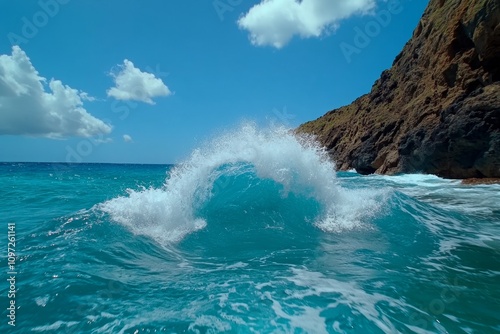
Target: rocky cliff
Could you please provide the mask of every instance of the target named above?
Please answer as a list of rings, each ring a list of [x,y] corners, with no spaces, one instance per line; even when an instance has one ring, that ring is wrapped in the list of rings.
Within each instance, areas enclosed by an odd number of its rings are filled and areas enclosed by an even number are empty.
[[[500,0],[431,0],[410,40],[395,59],[392,68],[383,72],[374,84],[370,93],[359,98],[351,104],[329,112],[318,119],[301,125],[297,131],[315,134],[327,148],[340,169],[354,168],[362,174],[372,173],[423,172],[450,178],[500,178]]]

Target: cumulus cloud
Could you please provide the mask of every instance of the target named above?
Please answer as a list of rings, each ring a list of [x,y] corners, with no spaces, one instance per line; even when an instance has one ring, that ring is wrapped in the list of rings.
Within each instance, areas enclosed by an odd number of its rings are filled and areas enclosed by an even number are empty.
[[[124,136],[123,134],[123,138],[124,142],[127,142],[128,143],[133,141],[131,136],[127,134],[125,134]]]
[[[24,51],[19,46],[13,46],[11,55],[0,55],[0,134],[6,135],[25,135],[58,138],[74,136],[88,137],[110,133],[112,127],[88,113],[83,107],[83,100],[92,100],[87,94],[65,85],[59,80],[52,79],[47,83],[46,78],[41,77]]]
[[[356,14],[366,14],[373,10],[375,6],[375,0],[264,0],[253,7],[244,15],[238,21],[239,27],[248,31],[252,44],[260,46],[270,45],[276,48],[281,48],[285,45],[296,35],[303,38],[318,37],[327,32],[335,30],[341,20]]]
[[[171,94],[171,92],[161,79],[156,77],[153,73],[143,72],[134,66],[132,62],[126,59],[125,59],[123,65],[119,65],[120,69],[119,73],[111,73],[115,83],[115,87],[110,88],[107,92],[107,95],[119,100],[131,100],[140,101],[151,104],[154,104],[152,98],[156,97],[167,96]]]

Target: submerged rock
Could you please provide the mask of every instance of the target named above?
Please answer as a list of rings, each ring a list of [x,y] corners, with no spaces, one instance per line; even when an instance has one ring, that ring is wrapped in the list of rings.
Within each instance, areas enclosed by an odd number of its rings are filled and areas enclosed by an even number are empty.
[[[352,168],[363,174],[380,173],[386,174],[419,172],[430,173],[449,178],[500,178],[500,0],[431,0],[411,38],[394,61],[391,69],[384,71],[374,84],[370,93],[359,98],[351,104],[329,112],[316,120],[301,125],[297,131],[316,134],[322,144],[326,146],[340,169],[345,170]]]

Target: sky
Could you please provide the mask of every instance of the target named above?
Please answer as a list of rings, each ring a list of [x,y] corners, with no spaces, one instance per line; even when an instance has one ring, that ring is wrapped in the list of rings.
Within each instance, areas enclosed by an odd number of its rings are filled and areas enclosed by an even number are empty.
[[[0,161],[142,163],[168,164],[183,161],[191,151],[219,133],[233,129],[248,121],[264,126],[276,124],[292,128],[319,117],[328,111],[349,103],[368,92],[382,71],[390,67],[394,59],[411,36],[428,2],[424,0],[199,0],[85,0],[0,0]]]

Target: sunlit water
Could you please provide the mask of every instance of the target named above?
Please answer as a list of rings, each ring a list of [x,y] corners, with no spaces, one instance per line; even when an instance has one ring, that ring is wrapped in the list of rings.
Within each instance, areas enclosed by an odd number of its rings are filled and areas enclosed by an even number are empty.
[[[205,144],[178,166],[79,164],[0,163],[0,211],[4,225],[2,249],[7,250],[7,222],[15,222],[17,235],[16,328],[7,324],[7,263],[4,259],[0,305],[3,310],[0,332],[93,333],[423,333],[494,333],[500,331],[500,185],[466,186],[458,182],[425,175],[361,176],[355,173],[335,172],[334,165],[323,151],[309,138],[297,138],[285,129],[261,129],[248,125]]]

